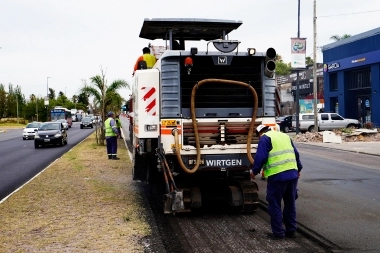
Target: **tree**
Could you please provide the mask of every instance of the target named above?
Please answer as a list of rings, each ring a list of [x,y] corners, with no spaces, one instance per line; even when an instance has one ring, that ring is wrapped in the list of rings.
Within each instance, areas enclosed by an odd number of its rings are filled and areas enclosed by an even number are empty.
[[[276,70],[275,68],[276,75],[287,75],[291,73],[291,64],[289,63],[287,64],[283,62],[282,57],[281,55],[276,54],[275,61],[276,59]]]
[[[63,92],[61,90],[58,94],[57,101],[57,103],[63,105],[61,106],[67,107],[66,102],[67,102],[67,98]]]
[[[352,36],[348,34],[343,34],[342,36],[336,35],[331,36],[330,39],[335,41],[339,41],[350,37]]]
[[[78,98],[77,102],[83,104],[83,105],[88,106],[89,103],[88,94],[84,93],[86,92],[81,92],[78,96]],[[86,87],[86,84],[85,85]]]
[[[308,56],[307,58],[306,56],[306,66],[313,65],[314,63],[313,59],[312,58]]]
[[[0,84],[0,119],[5,116],[6,109],[6,105],[7,93],[5,90],[5,86],[2,84]]]
[[[10,118],[11,117],[15,117],[17,113],[16,114],[16,109],[17,105],[15,92],[13,88],[13,85],[10,83],[8,87],[8,92],[6,104],[6,117]]]
[[[77,95],[73,95],[72,100],[72,101],[74,104],[78,103],[78,96]]]
[[[128,83],[124,80],[120,79],[113,81],[108,87],[104,72],[101,68],[101,75],[94,76],[90,78],[91,82],[91,85],[87,85],[86,81],[83,79],[84,86],[81,90],[81,93],[84,93],[94,97],[94,106],[98,108],[101,114],[102,122],[104,122],[106,117],[105,116],[108,110],[116,109],[120,108],[123,101],[126,101],[120,95],[117,91],[121,88],[129,88]],[[97,137],[97,143],[104,146],[105,134],[104,128],[100,128],[100,133],[99,140]]]
[[[51,88],[49,88],[49,92],[48,96],[50,100],[51,100],[55,99],[56,95],[55,94],[55,90]]]

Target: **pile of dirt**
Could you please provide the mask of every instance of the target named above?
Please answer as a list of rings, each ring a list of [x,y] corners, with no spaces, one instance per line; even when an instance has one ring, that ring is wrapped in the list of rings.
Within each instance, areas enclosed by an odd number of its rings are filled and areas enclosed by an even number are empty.
[[[342,142],[375,142],[380,141],[380,133],[378,132],[357,132],[347,133],[343,132],[340,130],[335,130],[331,131],[334,132],[337,136],[341,136],[342,138]],[[296,135],[293,139],[293,141],[298,142],[323,142],[323,132],[311,133],[313,132],[307,132],[300,134]]]
[[[342,141],[345,142],[379,142],[380,140],[380,133],[362,133],[359,135],[355,136],[351,136],[343,135],[342,137]]]
[[[305,133],[301,133],[297,135],[293,138],[293,141],[300,142],[323,142],[323,137],[322,132],[313,133],[311,132],[307,132]]]

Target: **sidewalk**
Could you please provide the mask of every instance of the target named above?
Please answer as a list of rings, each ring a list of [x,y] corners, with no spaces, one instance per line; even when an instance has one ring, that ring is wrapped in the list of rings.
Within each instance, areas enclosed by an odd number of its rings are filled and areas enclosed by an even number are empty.
[[[295,145],[300,144],[310,145],[328,148],[332,149],[343,150],[351,152],[366,154],[380,156],[380,142],[344,142],[340,144],[333,143],[305,142],[294,142],[297,144]]]

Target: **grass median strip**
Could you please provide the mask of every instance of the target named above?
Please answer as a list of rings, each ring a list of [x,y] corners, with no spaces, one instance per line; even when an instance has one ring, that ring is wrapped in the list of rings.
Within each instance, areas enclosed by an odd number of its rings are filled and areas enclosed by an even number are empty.
[[[26,185],[0,205],[0,247],[2,252],[69,252],[86,251],[109,252],[143,252],[143,247],[137,242],[143,237],[152,233],[142,211],[142,199],[134,185],[131,176],[131,164],[123,139],[118,140],[119,149],[117,154],[122,160],[108,160],[105,146],[96,146],[94,134],[65,154],[38,177]]]

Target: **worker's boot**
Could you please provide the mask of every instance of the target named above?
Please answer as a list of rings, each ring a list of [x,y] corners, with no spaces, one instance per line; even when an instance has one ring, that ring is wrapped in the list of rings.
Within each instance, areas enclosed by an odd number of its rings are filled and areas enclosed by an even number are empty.
[[[112,155],[108,155],[108,159],[112,159]]]
[[[112,160],[118,160],[121,159],[116,156],[117,155],[112,155]]]

